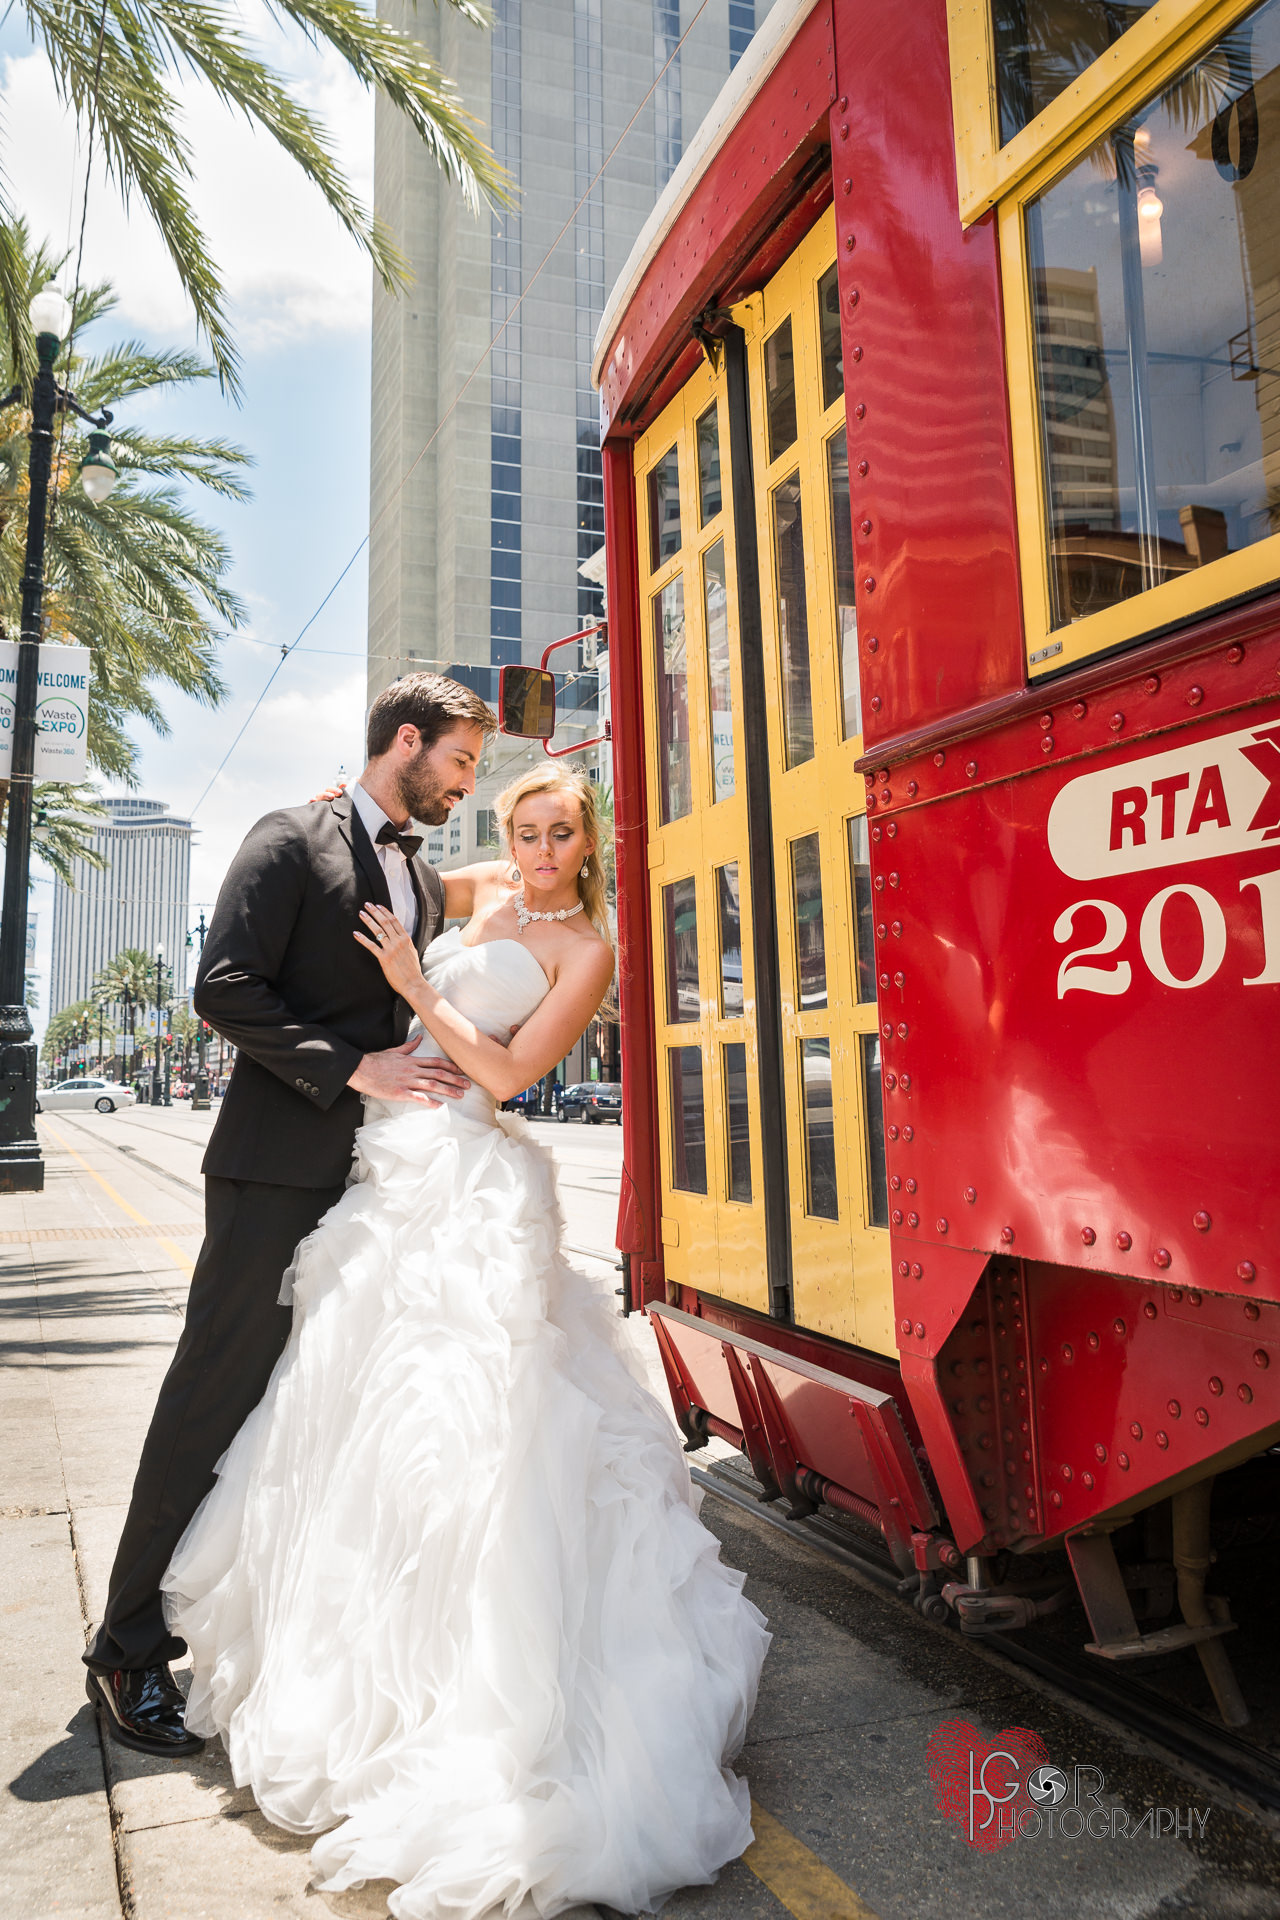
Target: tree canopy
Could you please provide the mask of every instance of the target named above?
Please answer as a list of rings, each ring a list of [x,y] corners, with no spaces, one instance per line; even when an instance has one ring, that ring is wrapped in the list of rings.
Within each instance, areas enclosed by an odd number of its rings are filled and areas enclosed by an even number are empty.
[[[128,997],[137,1008],[156,1004],[156,969],[154,956],[140,949],[126,948],[117,953],[97,975],[93,984],[92,1003],[99,1005],[121,1005]]]
[[[91,1033],[96,1036],[97,1008],[92,1000],[85,999],[70,1004],[54,1013],[49,1021],[41,1048],[41,1058],[49,1063]]]
[[[83,135],[92,127],[108,171],[126,200],[136,198],[150,214],[183,284],[224,386],[236,391],[238,358],[228,323],[223,284],[187,195],[199,161],[186,134],[172,80],[189,74],[267,133],[318,188],[344,227],[364,249],[389,292],[408,283],[408,270],[396,242],[377,215],[360,203],[335,158],[330,130],[302,102],[297,91],[260,56],[233,10],[187,0],[18,0],[33,39],[46,52],[59,98],[74,110]],[[473,205],[504,200],[509,184],[449,77],[422,46],[357,0],[275,0],[274,15],[338,54],[355,77],[405,114],[432,156]],[[24,265],[0,232],[0,305],[21,319],[9,342],[14,358],[30,366],[30,336],[15,296]],[[447,0],[463,18],[481,27],[489,16],[474,0]]]

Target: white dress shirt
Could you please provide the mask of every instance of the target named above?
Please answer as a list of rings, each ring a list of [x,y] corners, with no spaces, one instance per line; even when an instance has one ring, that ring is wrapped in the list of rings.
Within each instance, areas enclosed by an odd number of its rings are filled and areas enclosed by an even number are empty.
[[[411,937],[417,932],[417,903],[408,871],[408,864],[401,849],[395,843],[378,845],[377,836],[383,826],[390,823],[389,818],[358,781],[351,790],[354,808],[367,831],[386,879],[392,910]]]

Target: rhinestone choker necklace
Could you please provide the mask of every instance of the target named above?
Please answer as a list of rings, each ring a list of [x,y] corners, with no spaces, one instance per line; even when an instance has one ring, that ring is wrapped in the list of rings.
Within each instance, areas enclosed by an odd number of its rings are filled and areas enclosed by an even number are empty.
[[[524,895],[522,891],[514,897],[512,902],[517,918],[521,937],[530,922],[564,921],[583,912],[585,903],[580,901],[574,906],[556,911],[544,912],[528,910],[524,903]]]

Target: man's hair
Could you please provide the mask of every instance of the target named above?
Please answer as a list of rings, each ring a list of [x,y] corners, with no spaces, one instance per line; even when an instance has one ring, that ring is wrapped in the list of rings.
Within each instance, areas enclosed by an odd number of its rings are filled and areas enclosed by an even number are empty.
[[[488,736],[497,731],[497,716],[471,688],[445,676],[417,671],[397,679],[377,696],[367,716],[367,754],[371,760],[389,751],[401,726],[411,724],[418,728],[423,745],[429,748],[458,722],[478,727]]]

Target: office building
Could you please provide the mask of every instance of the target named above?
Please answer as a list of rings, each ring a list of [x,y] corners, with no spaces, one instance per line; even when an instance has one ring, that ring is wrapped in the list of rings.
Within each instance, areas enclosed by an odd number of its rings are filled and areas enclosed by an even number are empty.
[[[415,285],[396,299],[375,288],[372,363],[369,698],[404,672],[425,668],[466,678],[492,700],[503,663],[538,664],[545,646],[588,625],[603,609],[599,581],[579,572],[604,543],[597,398],[590,375],[593,340],[606,296],[655,200],[772,0],[712,0],[679,46],[695,8],[678,0],[494,0],[492,33],[479,33],[449,8],[421,10],[390,0],[383,17],[424,38],[490,132],[491,145],[521,191],[512,211],[474,216],[397,113],[378,102],[374,200],[413,263]],[[429,857],[447,866],[484,856],[493,846],[492,798],[501,785],[542,752],[499,740],[473,800],[428,843]],[[558,653],[560,742],[600,734],[600,671],[579,648]],[[597,778],[609,779],[608,759],[593,751],[582,758]]]
[[[108,816],[87,839],[109,864],[101,871],[77,860],[74,888],[55,880],[51,977],[48,1007],[51,1013],[90,996],[95,975],[124,948],[137,948],[153,954],[162,947],[166,966],[172,967],[174,998],[186,996],[189,882],[192,822],[171,815],[163,802],[124,796],[105,799]]]

